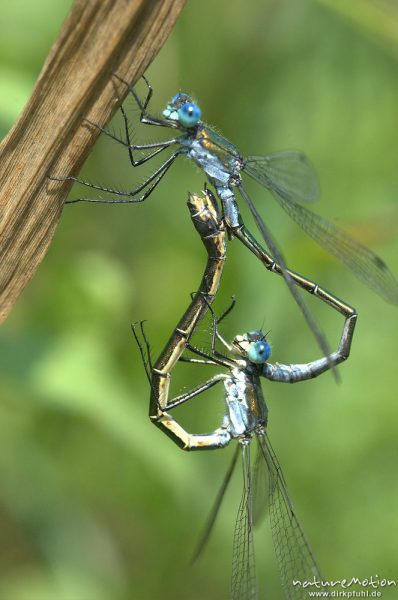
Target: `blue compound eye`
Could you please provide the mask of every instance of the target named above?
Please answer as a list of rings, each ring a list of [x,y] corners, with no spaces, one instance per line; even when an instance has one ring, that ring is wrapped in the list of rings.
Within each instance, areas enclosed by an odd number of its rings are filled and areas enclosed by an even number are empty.
[[[185,127],[189,128],[195,126],[201,118],[201,113],[200,109],[196,104],[192,103],[185,103],[178,111],[178,118],[180,123]]]
[[[252,363],[259,364],[265,363],[271,355],[271,350],[270,345],[265,341],[261,340],[251,344],[248,353],[248,358]]]

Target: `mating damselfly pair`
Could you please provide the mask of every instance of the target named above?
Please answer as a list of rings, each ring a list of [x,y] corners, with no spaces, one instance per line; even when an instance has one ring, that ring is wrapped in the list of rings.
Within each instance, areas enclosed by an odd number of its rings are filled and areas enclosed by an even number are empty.
[[[269,474],[269,507],[275,547],[286,598],[307,598],[303,590],[292,585],[293,578],[303,580],[321,576],[288,495],[285,481],[267,436],[267,409],[261,390],[260,377],[290,383],[314,377],[338,364],[348,356],[356,320],[356,311],[311,281],[288,269],[268,226],[264,223],[243,184],[242,175],[246,174],[268,189],[290,216],[312,237],[349,266],[357,276],[390,302],[398,303],[398,284],[383,261],[338,228],[307,209],[300,203],[314,201],[318,195],[317,179],[308,161],[302,153],[292,151],[260,157],[243,157],[235,146],[201,121],[201,111],[187,94],[179,93],[168,104],[161,118],[149,115],[148,108],[153,89],[148,85],[148,94],[143,102],[128,83],[114,76],[128,87],[141,112],[141,123],[178,130],[179,134],[164,142],[145,144],[132,144],[127,113],[121,108],[125,127],[124,139],[100,127],[104,133],[127,148],[132,166],[137,167],[170,148],[173,152],[142,184],[127,192],[100,186],[72,177],[66,178],[108,194],[112,198],[79,198],[70,202],[136,203],[144,201],[156,187],[179,155],[190,158],[203,170],[222,204],[222,215],[215,217],[212,210],[211,192],[207,190],[203,207],[196,212],[196,224],[203,240],[212,249],[201,286],[158,360],[152,365],[146,349],[150,347],[142,329],[145,344],[140,346],[151,387],[151,419],[184,449],[207,449],[225,447],[235,438],[241,447],[244,478],[244,490],[235,530],[232,590],[232,598],[256,598],[254,547],[252,534],[254,522],[253,506],[259,493],[255,483],[259,469],[267,467]],[[224,228],[230,237],[240,239],[263,263],[267,269],[282,275],[316,337],[324,355],[321,359],[302,365],[272,365],[268,362],[270,351],[266,336],[259,330],[235,337],[231,344],[225,341],[218,328],[223,316],[217,319],[210,306],[216,294],[225,256]],[[219,383],[224,383],[225,416],[221,425],[212,432],[204,434],[188,433],[168,412],[199,395]],[[339,348],[331,354],[324,337],[297,291],[296,285],[318,297],[344,316],[345,322]],[[170,373],[178,361],[223,367],[227,372],[217,375],[177,398],[169,399]],[[207,354],[191,344],[191,338],[201,319],[209,309],[213,317],[212,350]],[[250,209],[269,252],[264,249],[244,225],[236,198],[236,189]],[[253,437],[258,440],[259,451],[253,474],[250,461],[250,442]],[[149,152],[137,161],[133,153],[137,150]],[[218,340],[224,347],[224,353],[220,353],[215,346]],[[221,494],[213,512],[215,517],[223,494]]]

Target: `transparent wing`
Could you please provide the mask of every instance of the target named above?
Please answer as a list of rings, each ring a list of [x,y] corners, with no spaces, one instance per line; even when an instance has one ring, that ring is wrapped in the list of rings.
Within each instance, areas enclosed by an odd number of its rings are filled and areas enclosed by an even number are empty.
[[[202,552],[208,541],[212,531],[224,497],[236,465],[239,451],[239,446],[237,445],[233,455],[232,460],[223,481],[209,515],[192,557],[191,564],[195,562]]]
[[[269,472],[269,504],[270,520],[273,542],[283,588],[286,600],[308,600],[308,588],[304,589],[299,585],[293,585],[294,580],[300,582],[317,580],[322,581],[323,579],[311,549],[300,524],[288,494],[287,486],[280,466],[266,433],[258,435],[259,444]]]
[[[261,522],[269,509],[269,481],[268,466],[264,459],[262,451],[259,443],[257,443],[256,456],[252,472],[253,504],[253,523],[256,528]]]
[[[288,199],[297,200],[301,202],[313,202],[319,199],[320,193],[320,189],[317,176],[312,166],[304,153],[297,151],[286,151],[263,156],[250,156],[245,159],[245,165],[243,170],[250,176],[258,182],[276,193]]]
[[[276,192],[275,197],[286,212],[303,230],[328,251],[349,267],[356,276],[390,303],[398,304],[398,282],[382,259],[375,254],[369,249],[355,240],[341,229],[304,207],[291,200],[285,198]]]
[[[250,444],[246,441],[240,443],[242,450],[243,484],[243,490],[236,521],[234,533],[231,588],[231,600],[257,600],[257,590],[255,560],[253,535],[252,514],[252,485],[250,463]]]

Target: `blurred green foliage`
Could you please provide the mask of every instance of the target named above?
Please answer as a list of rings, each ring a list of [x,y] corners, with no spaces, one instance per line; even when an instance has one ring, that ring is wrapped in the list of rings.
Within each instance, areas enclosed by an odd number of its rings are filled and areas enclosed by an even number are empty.
[[[184,454],[147,419],[149,390],[129,323],[146,318],[155,357],[160,351],[200,281],[206,255],[191,225],[185,204],[188,190],[199,192],[205,179],[188,162],[180,161],[148,201],[138,206],[78,205],[67,207],[48,255],[1,331],[0,468],[0,598],[7,600],[133,600],[221,598],[228,597],[233,523],[240,495],[240,472],[235,478],[212,539],[198,565],[189,567],[189,557],[232,452]],[[159,110],[178,89],[190,92],[200,101],[204,119],[215,125],[245,153],[259,154],[286,148],[301,148],[312,158],[324,189],[318,212],[340,223],[382,255],[397,273],[397,188],[398,12],[392,1],[356,2],[254,0],[250,2],[189,2],[173,33],[147,74],[155,89],[154,110]],[[384,303],[296,228],[262,189],[252,186],[252,193],[291,265],[357,307],[360,316],[351,358],[341,368],[342,385],[336,385],[331,376],[293,386],[264,383],[270,411],[270,435],[283,466],[297,510],[325,573],[332,578],[397,575],[397,457],[396,309]],[[320,355],[282,281],[263,270],[253,257],[233,241],[216,307],[221,310],[235,293],[239,303],[223,329],[227,337],[262,325],[271,331],[274,361],[303,362]],[[0,6],[0,132],[5,134],[22,109],[70,3],[65,0],[3,0]],[[132,171],[124,151],[101,139],[82,173],[91,181],[133,187],[145,171]],[[256,536],[260,585],[271,600],[282,598],[266,522]],[[180,413],[192,430],[218,426],[223,407],[219,389],[207,401],[195,403]],[[309,302],[334,346],[340,337],[342,318],[310,298]],[[183,388],[206,376],[182,365],[174,380]],[[202,345],[209,344],[206,328],[199,335]],[[155,138],[157,132],[142,130],[146,140]],[[384,599],[396,597],[396,589],[384,592]]]

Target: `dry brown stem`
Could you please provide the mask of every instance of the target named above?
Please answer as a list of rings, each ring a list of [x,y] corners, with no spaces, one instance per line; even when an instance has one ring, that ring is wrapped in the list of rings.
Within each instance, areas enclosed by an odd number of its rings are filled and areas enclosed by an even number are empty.
[[[84,115],[103,126],[110,119],[127,93],[126,87],[119,84],[117,93],[111,71],[134,83],[146,69],[168,36],[186,0],[76,0],[50,51],[33,92],[21,116],[0,146],[0,321],[4,320],[43,258],[54,234],[70,185],[51,182],[46,178],[50,172],[65,175],[78,173],[98,136],[98,130],[83,125]]]

